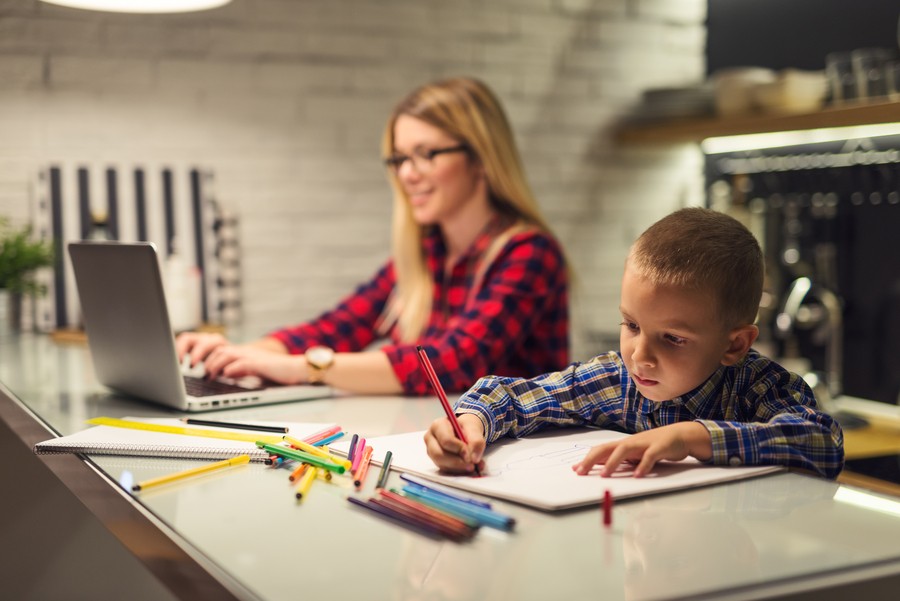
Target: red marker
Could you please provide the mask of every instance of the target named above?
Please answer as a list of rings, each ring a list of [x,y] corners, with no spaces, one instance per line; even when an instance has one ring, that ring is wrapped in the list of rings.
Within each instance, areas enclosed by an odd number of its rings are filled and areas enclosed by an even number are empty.
[[[603,525],[606,527],[610,527],[612,524],[612,509],[613,501],[612,494],[608,488],[604,493],[604,497],[602,506],[603,514]]]
[[[469,444],[463,432],[456,416],[448,400],[445,392],[423,347],[417,346],[417,352],[421,366],[425,372],[433,388],[437,394],[447,417],[450,422],[456,437],[465,444]],[[477,463],[474,468],[475,474],[480,477],[481,475]]]

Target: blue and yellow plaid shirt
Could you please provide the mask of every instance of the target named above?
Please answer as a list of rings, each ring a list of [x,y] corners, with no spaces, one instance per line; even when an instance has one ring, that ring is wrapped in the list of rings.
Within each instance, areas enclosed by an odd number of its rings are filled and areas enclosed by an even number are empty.
[[[801,377],[752,350],[734,366],[721,366],[699,387],[675,399],[659,402],[648,400],[638,392],[619,353],[611,352],[584,363],[574,363],[563,371],[550,373],[530,379],[490,376],[482,378],[456,402],[456,413],[475,413],[484,424],[486,440],[490,443],[503,436],[519,437],[528,435],[550,426],[593,426],[631,433],[685,421],[697,421],[707,428],[711,436],[713,454],[710,463],[721,465],[780,465],[812,471],[828,478],[835,478],[842,470],[844,457],[842,429],[832,417],[817,410],[813,392]]]

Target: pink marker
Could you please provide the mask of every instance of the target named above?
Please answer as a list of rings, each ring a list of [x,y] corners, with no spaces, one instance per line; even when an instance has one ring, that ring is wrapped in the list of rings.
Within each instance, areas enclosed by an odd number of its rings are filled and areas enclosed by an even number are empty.
[[[341,426],[333,426],[320,431],[301,439],[305,442],[309,444],[313,444],[336,433],[341,431]]]
[[[362,459],[364,450],[365,448],[366,440],[364,437],[360,437],[356,447],[356,451],[354,455],[351,459],[351,472],[355,474],[358,467]]]

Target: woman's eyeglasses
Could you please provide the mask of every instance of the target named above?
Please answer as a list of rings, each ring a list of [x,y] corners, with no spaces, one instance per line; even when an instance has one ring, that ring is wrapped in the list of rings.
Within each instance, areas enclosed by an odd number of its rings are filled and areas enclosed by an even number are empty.
[[[410,161],[418,173],[423,174],[429,173],[434,168],[434,158],[439,155],[443,154],[459,152],[469,152],[469,146],[462,144],[455,146],[436,149],[417,149],[410,155],[406,155],[396,154],[389,157],[384,160],[385,166],[397,175],[405,162]]]

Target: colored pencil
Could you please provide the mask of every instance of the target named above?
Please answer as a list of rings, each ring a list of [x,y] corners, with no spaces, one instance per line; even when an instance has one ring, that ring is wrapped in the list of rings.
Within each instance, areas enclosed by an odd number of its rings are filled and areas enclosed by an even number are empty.
[[[410,519],[417,520],[430,525],[435,528],[443,535],[457,541],[469,539],[475,534],[476,530],[448,515],[427,507],[421,507],[421,504],[398,495],[390,496],[389,491],[381,491],[383,496],[371,498],[368,502],[382,507],[386,507]]]
[[[394,500],[399,503],[410,507],[418,511],[452,527],[461,529],[465,527],[472,528],[478,528],[480,525],[477,521],[470,518],[460,517],[454,516],[441,511],[403,495],[393,490],[380,490],[379,492],[383,497]]]
[[[226,428],[249,430],[263,432],[286,433],[289,431],[289,427],[237,423],[235,422],[228,422],[190,418],[182,418],[183,422],[190,425],[199,425]]]
[[[502,530],[511,530],[515,524],[514,518],[500,513],[493,510],[475,506],[471,504],[450,499],[414,485],[408,485],[403,487],[404,494],[425,504],[453,515],[469,517],[476,520],[483,525]]]
[[[405,526],[431,537],[438,538],[443,537],[443,532],[439,528],[432,524],[421,520],[408,517],[392,509],[366,501],[357,498],[349,495],[346,499],[351,503],[357,506],[377,514],[394,522]]]
[[[401,473],[400,478],[410,483],[432,491],[437,494],[445,496],[458,501],[469,503],[476,506],[491,509],[491,503],[465,496],[455,490],[452,490],[448,487],[439,485],[425,479],[410,475],[411,474]]]

